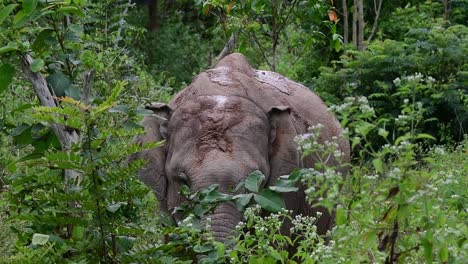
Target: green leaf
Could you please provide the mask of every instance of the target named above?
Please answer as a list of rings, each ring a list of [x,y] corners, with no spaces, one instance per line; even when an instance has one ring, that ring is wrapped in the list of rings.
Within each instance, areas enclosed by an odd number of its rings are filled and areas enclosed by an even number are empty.
[[[76,7],[74,6],[63,6],[58,9],[57,10],[58,13],[62,13],[70,15],[76,15],[81,17],[85,17],[85,13]]]
[[[25,10],[20,10],[15,16],[13,20],[13,24],[16,26],[20,26],[26,22],[28,17],[26,14]]]
[[[11,4],[3,8],[0,12],[0,25],[4,20],[18,5],[19,4],[17,4]]]
[[[298,190],[298,187],[294,187],[280,186],[271,186],[267,188],[271,190],[279,193],[294,192]]]
[[[47,243],[49,239],[49,235],[47,235],[35,233],[32,238],[32,245],[43,245]]]
[[[376,158],[372,161],[374,168],[375,168],[377,172],[382,172],[383,170],[383,163],[381,159],[380,158]]]
[[[336,222],[337,226],[339,226],[345,224],[347,220],[346,213],[344,209],[342,207],[338,207],[336,211]]]
[[[20,159],[15,162],[18,163],[30,160],[39,159],[43,157],[44,157],[44,153],[33,153],[31,154],[21,158]]]
[[[76,100],[80,100],[81,96],[79,88],[77,85],[71,85],[66,89],[65,90],[65,96],[72,98]]]
[[[257,170],[253,172],[247,177],[245,184],[245,188],[250,191],[253,192],[258,193],[261,184],[265,178],[265,176],[259,171]]]
[[[118,202],[107,206],[106,209],[107,210],[110,212],[114,213],[115,212],[123,205],[125,205],[128,203],[124,202]]]
[[[46,80],[50,86],[51,86],[54,91],[55,95],[58,97],[62,97],[66,95],[66,90],[70,87],[71,83],[71,82],[68,77],[61,72],[57,72],[53,74],[46,77]]]
[[[84,238],[84,234],[85,228],[86,227],[80,226],[75,225],[73,228],[72,234],[72,238],[75,240],[82,240]]]
[[[30,66],[31,71],[36,72],[40,71],[44,66],[45,62],[41,59],[35,59],[31,65]]]
[[[232,197],[233,196],[222,193],[217,190],[212,190],[203,198],[202,202],[210,203],[223,202],[228,201],[232,199]]]
[[[297,168],[293,170],[287,178],[287,180],[291,181],[295,183],[296,183],[300,180],[302,179],[302,170],[298,168]]]
[[[436,140],[433,136],[429,134],[421,133],[422,134],[417,134],[416,137],[416,139],[427,139]]]
[[[12,138],[13,136],[13,141],[15,145],[24,146],[32,143],[33,139],[31,133],[31,126],[26,124],[22,124],[14,129],[11,134]]]
[[[378,130],[378,135],[382,136],[384,138],[388,138],[386,137],[390,134],[389,133],[387,130],[380,128]]]
[[[32,13],[35,9],[37,5],[38,0],[23,0],[22,7],[23,5],[23,10],[24,10],[26,14],[28,14]]]
[[[15,68],[10,64],[7,63],[0,66],[0,95],[8,88],[13,78],[15,72]]]
[[[137,109],[134,113],[137,115],[148,116],[153,115],[154,113],[154,112],[148,109]]]
[[[115,113],[121,113],[128,114],[130,110],[128,106],[124,105],[117,105],[112,108],[108,110],[110,111],[108,112]]]
[[[363,121],[359,123],[359,124],[355,129],[356,133],[360,134],[361,136],[366,137],[369,132],[375,127],[375,125],[368,122]]]
[[[426,238],[423,238],[422,241],[423,246],[424,250],[424,256],[426,263],[432,263],[432,251],[433,245],[431,241]]]
[[[0,48],[0,53],[3,53],[16,50],[19,50],[19,46],[17,42],[10,42],[5,46]]]
[[[212,250],[213,248],[211,244],[205,244],[203,245],[198,245],[194,246],[193,250],[195,251],[193,252],[200,253],[204,253]]]
[[[234,197],[236,200],[236,204],[237,208],[241,211],[244,211],[245,208],[249,203],[254,195],[255,194],[249,193],[247,194],[243,194],[237,195]]]
[[[441,262],[443,263],[447,263],[449,258],[449,254],[448,249],[447,247],[443,245],[440,250],[440,254],[439,252]]]
[[[52,39],[53,41],[52,34],[54,31],[51,29],[44,29],[38,34],[35,40],[31,46],[32,50],[37,53],[41,53],[45,51],[50,47],[49,43]]]
[[[281,194],[272,191],[268,189],[265,189],[260,192],[260,194],[256,194],[254,195],[254,199],[262,208],[266,210],[274,213],[278,212],[282,210],[282,208],[285,208],[285,204]]]

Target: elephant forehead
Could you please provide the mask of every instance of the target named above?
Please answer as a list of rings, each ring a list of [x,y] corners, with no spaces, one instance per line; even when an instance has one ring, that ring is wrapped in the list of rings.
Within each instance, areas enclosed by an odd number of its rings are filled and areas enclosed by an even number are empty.
[[[222,120],[231,119],[237,120],[241,117],[254,114],[260,116],[265,115],[260,108],[259,108],[253,103],[247,99],[236,96],[211,95],[213,96],[200,96],[179,107],[175,114],[185,121],[189,121],[197,118],[206,121],[218,122]]]
[[[214,149],[230,153],[234,150],[233,143],[240,141],[239,136],[248,138],[254,135],[252,129],[256,131],[264,131],[267,127],[266,116],[261,109],[256,106],[253,102],[241,97],[231,96],[214,95],[212,96],[201,96],[181,107],[177,110],[173,117],[174,125],[172,131],[181,136],[190,134],[190,138],[185,136],[183,140],[192,140],[199,153],[205,153]]]

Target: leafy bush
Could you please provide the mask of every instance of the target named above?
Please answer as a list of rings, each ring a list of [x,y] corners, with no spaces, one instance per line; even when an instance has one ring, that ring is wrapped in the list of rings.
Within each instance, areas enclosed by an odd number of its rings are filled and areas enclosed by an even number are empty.
[[[395,118],[400,111],[396,110],[408,100],[412,103],[418,102],[424,119],[420,126],[420,131],[430,134],[437,138],[440,143],[455,141],[461,141],[468,128],[468,93],[466,89],[466,61],[463,54],[468,52],[467,39],[468,30],[465,26],[458,25],[446,28],[435,26],[430,29],[414,29],[408,32],[403,40],[399,41],[394,40],[376,41],[372,42],[366,51],[360,52],[349,50],[336,62],[334,67],[323,67],[321,75],[314,80],[314,88],[330,102],[340,103],[345,97],[362,95],[368,97],[371,105],[382,123],[389,118]],[[396,130],[395,124],[387,123],[387,129],[397,137],[402,134]]]
[[[143,40],[137,45],[139,53],[144,55],[144,61],[151,73],[157,76],[164,74],[175,79],[172,85],[177,88],[182,88],[186,83],[190,83],[194,75],[211,66],[211,60],[216,56],[215,51],[212,46],[218,44],[216,36],[211,40],[207,40],[193,27],[184,23],[178,16],[164,23],[156,32],[148,32]]]

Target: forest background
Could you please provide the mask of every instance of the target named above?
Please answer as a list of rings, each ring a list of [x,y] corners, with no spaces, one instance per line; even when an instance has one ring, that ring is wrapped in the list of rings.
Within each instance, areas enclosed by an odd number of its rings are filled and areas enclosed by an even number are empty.
[[[468,81],[467,0],[412,0],[408,1],[358,0],[262,1],[190,0],[106,1],[76,0],[0,0],[0,262],[11,263],[337,263],[463,263],[467,260],[468,148]],[[277,187],[264,192],[259,188],[263,175],[254,172],[243,185],[250,193],[236,197],[219,193],[215,186],[194,194],[184,188],[188,201],[180,210],[187,216],[183,222],[173,223],[170,217],[158,215],[156,199],[135,174],[144,162],[125,163],[127,155],[162,144],[134,146],[131,139],[142,131],[138,120],[151,113],[143,107],[151,102],[166,102],[198,73],[214,65],[219,58],[231,51],[244,53],[254,67],[278,72],[309,87],[323,98],[342,123],[353,149],[350,175],[343,179],[331,168],[321,166],[295,171]],[[299,180],[307,186],[308,199],[336,211],[336,226],[325,236],[316,235],[313,216],[294,218],[293,240],[278,233],[278,226],[289,213],[267,201],[281,201],[280,193],[291,191]],[[199,220],[218,203],[233,199],[244,213],[246,221],[238,226],[236,235],[228,246],[212,240],[208,222]],[[314,142],[321,128],[313,127],[309,136],[296,139],[304,155],[340,156],[333,144],[318,145]],[[259,210],[270,211],[269,217],[260,217]],[[294,256],[287,249],[292,245],[297,248]]]

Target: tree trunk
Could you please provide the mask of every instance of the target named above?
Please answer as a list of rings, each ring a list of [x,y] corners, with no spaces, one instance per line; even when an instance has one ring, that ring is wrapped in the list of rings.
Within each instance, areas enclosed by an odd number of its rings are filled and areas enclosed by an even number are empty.
[[[443,0],[444,10],[444,18],[445,20],[449,20],[449,12],[450,14],[449,5],[449,0]]]
[[[237,32],[236,32],[232,34],[222,50],[214,60],[214,63],[212,63],[212,66],[214,66],[223,58],[227,55],[233,52],[234,49],[237,41]]]
[[[150,0],[148,4],[149,18],[150,20],[149,25],[150,31],[155,31],[158,29],[159,25],[158,26],[157,9],[157,0]]]
[[[383,0],[379,0],[378,5],[379,6],[374,6],[376,15],[371,32],[369,36],[367,41],[370,42],[372,39],[376,31],[379,18],[382,4],[383,2]],[[374,0],[374,5],[376,5],[376,3]]]
[[[364,42],[364,28],[365,24],[364,19],[363,4],[363,0],[358,0],[358,15],[359,13],[358,20],[358,39],[357,43],[358,49],[362,51],[363,50],[365,49]]]
[[[347,2],[346,0],[342,0],[342,4],[343,10],[342,9],[343,15],[343,29],[344,27],[343,34],[343,40],[345,45],[348,44],[349,40],[348,41],[349,33],[348,16]]]
[[[21,65],[23,71],[26,76],[32,84],[33,88],[41,103],[41,105],[49,107],[56,107],[58,106],[48,88],[47,83],[44,77],[40,73],[36,73],[31,71],[30,67],[34,59],[28,54],[24,54],[26,55],[22,56]],[[61,125],[55,124],[51,124],[52,130],[57,137],[60,143],[63,151],[68,151],[73,144],[79,142],[80,138],[76,131],[68,131]],[[69,187],[78,181],[75,180],[81,176],[74,170],[67,169],[65,172],[65,181]]]
[[[279,31],[276,23],[277,9],[276,10],[277,5],[276,0],[271,0],[272,14],[272,37],[273,35],[272,44],[272,52],[271,54],[272,58],[271,69],[274,73],[276,70],[276,65],[277,57],[276,59],[277,53],[277,48],[279,37]]]
[[[352,32],[352,41],[355,46],[357,46],[357,34],[358,34],[357,30],[358,12],[357,4],[358,0],[354,0],[353,7],[353,15]]]

